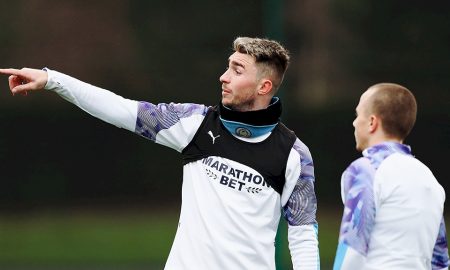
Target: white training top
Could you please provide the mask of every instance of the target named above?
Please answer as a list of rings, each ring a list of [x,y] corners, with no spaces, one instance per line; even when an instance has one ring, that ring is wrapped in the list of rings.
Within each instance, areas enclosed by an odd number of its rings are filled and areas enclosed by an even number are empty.
[[[445,227],[443,220],[443,213],[445,197],[444,190],[427,167],[411,155],[410,148],[402,144],[386,142],[367,149],[363,152],[364,156],[351,164],[344,173],[342,177],[342,198],[345,206],[344,215],[341,226],[338,251],[333,269],[364,270],[387,269],[403,270],[448,269],[448,254]]]
[[[231,269],[236,270],[275,270],[275,249],[274,242],[280,216],[283,212],[289,224],[288,236],[294,270],[319,269],[319,257],[317,235],[317,225],[315,220],[316,204],[313,184],[314,179],[312,159],[308,149],[298,138],[289,155],[285,177],[286,182],[281,196],[271,188],[256,181],[252,181],[251,176],[262,177],[257,171],[245,165],[220,157],[215,156],[206,161],[200,160],[186,164],[183,169],[182,204],[179,224],[175,238],[165,269],[170,270],[194,269],[199,270]],[[192,139],[202,122],[209,107],[204,105],[192,104],[154,104],[125,99],[109,91],[96,87],[55,71],[47,69],[48,75],[47,89],[53,91],[92,115],[118,127],[127,129],[153,141],[181,152]],[[256,185],[262,190],[256,195],[242,189],[242,183]],[[236,179],[233,183],[218,180],[225,174]],[[256,143],[265,139],[268,135],[248,140]]]

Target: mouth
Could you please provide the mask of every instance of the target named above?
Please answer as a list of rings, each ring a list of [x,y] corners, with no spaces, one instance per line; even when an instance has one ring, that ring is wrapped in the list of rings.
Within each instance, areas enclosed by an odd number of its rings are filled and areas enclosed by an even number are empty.
[[[222,95],[226,95],[232,93],[232,91],[226,88],[222,88]]]
[[[222,87],[222,92],[225,93],[231,93],[232,91],[231,90],[226,88],[223,86]]]

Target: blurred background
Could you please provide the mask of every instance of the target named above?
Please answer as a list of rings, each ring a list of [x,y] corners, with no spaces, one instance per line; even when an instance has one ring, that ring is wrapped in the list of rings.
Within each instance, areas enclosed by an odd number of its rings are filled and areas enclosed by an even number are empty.
[[[219,76],[224,72],[233,40],[238,36],[266,37],[278,40],[290,50],[292,61],[280,93],[284,107],[282,119],[310,149],[314,159],[318,202],[319,235],[322,269],[330,269],[335,252],[342,209],[339,184],[341,172],[360,154],[355,151],[352,122],[359,97],[369,86],[379,82],[397,82],[412,90],[418,101],[418,122],[405,143],[412,145],[414,155],[428,165],[445,189],[449,190],[448,156],[450,136],[450,15],[450,1],[351,0],[347,1],[329,0],[279,1],[275,0],[223,1],[192,0],[183,1],[103,0],[95,1],[18,0],[0,2],[0,67],[48,67],[112,91],[127,98],[152,102],[190,102],[214,105],[220,100]],[[95,119],[53,94],[42,92],[13,97],[8,90],[7,76],[2,76],[0,84],[0,269],[162,269],[175,233],[181,201],[182,166],[178,153]],[[282,223],[279,231],[276,269],[291,269],[286,240],[286,224]]]

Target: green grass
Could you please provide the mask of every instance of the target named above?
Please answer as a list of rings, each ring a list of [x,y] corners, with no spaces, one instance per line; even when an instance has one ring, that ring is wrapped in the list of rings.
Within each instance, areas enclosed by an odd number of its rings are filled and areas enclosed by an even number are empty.
[[[325,211],[318,211],[317,219],[319,224],[319,245],[321,260],[321,269],[332,269],[332,265],[334,260],[335,255],[337,246],[342,212],[341,209],[331,210],[333,209],[328,209]]]
[[[29,265],[39,266],[54,265],[163,265],[169,252],[176,229],[177,223],[177,214],[172,213],[133,213],[101,214],[92,212],[88,213],[65,214],[58,213],[27,216],[0,216],[0,266]]]
[[[87,211],[43,212],[25,215],[0,215],[0,269],[41,270],[55,269],[62,270],[98,270],[103,269],[144,270],[162,269],[170,250],[178,222],[178,212],[174,210],[161,211],[143,210],[136,210],[122,211],[113,209],[108,211]],[[319,243],[321,262],[321,269],[331,269],[337,245],[339,228],[342,210],[338,208],[319,209],[317,219],[319,223]],[[277,250],[278,270],[285,270],[292,269],[288,247],[286,230],[281,229],[277,238],[279,242]],[[282,222],[281,227],[285,228],[286,224]]]
[[[35,213],[30,215],[0,215],[0,269],[112,269],[141,269],[162,269],[170,249],[175,234],[178,221],[178,212],[173,210],[164,212],[160,211],[142,210],[126,211],[111,210],[107,211],[92,211]],[[341,216],[341,210],[321,209],[318,214],[319,230],[319,243],[322,269],[331,269],[337,245],[338,233]],[[279,270],[291,269],[290,257],[287,245],[287,238],[286,231],[282,231],[278,238],[281,242],[279,246]]]

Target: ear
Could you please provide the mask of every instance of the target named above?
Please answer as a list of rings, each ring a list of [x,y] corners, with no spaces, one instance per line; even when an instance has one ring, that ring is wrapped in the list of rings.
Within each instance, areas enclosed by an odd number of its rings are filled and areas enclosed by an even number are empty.
[[[379,127],[381,123],[380,124],[380,119],[376,116],[375,115],[371,115],[370,117],[369,128],[369,132],[371,133],[375,133]]]
[[[262,79],[260,85],[259,84],[258,94],[261,95],[266,95],[270,93],[273,87],[272,81],[267,79]]]

